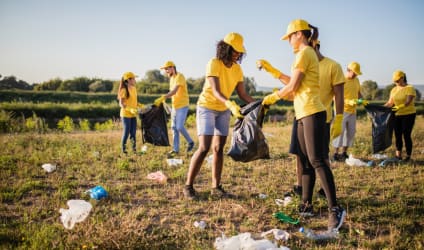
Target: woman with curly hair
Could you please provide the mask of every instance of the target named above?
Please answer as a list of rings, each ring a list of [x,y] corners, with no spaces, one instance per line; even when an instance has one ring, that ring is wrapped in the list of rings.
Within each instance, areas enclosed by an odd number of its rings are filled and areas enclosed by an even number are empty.
[[[240,34],[232,32],[226,35],[223,40],[219,41],[216,48],[216,57],[211,59],[208,63],[206,69],[206,80],[202,91],[197,102],[196,115],[197,134],[199,138],[199,147],[192,156],[187,176],[186,184],[183,191],[186,198],[192,199],[196,198],[196,192],[193,186],[194,181],[209,150],[212,148],[213,155],[212,166],[212,196],[227,197],[231,196],[223,189],[221,183],[221,176],[223,168],[223,161],[224,157],[223,152],[228,134],[230,117],[231,113],[238,118],[242,118],[240,111],[240,107],[233,101],[229,99],[235,89],[239,97],[245,102],[249,103],[255,100],[245,91],[243,79],[243,74],[240,64],[246,52],[243,43],[243,38]]]

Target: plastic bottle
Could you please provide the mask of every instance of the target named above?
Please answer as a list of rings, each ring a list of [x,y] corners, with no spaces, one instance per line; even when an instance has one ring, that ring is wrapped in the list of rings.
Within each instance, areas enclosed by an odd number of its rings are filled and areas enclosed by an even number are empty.
[[[336,231],[326,231],[321,233],[317,233],[312,230],[307,228],[301,227],[299,230],[306,238],[317,241],[321,241],[334,239],[338,237],[338,232]]]

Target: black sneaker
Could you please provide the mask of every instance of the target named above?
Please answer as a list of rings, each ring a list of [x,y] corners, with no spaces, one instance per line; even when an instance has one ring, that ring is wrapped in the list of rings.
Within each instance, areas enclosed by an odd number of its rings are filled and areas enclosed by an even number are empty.
[[[187,148],[187,152],[191,152],[194,148],[195,145],[194,142],[190,142],[192,143],[189,143]]]
[[[340,157],[341,161],[344,161],[349,158],[349,157],[346,152],[343,152]]]
[[[220,198],[231,198],[232,196],[232,195],[223,189],[222,185],[220,185],[214,188],[212,188],[211,192],[211,196],[214,196]]]
[[[342,208],[339,206],[338,206],[330,209],[328,226],[328,230],[331,231],[338,231],[339,229],[342,225],[344,221],[346,215],[346,211]]]
[[[169,152],[168,151],[167,156],[168,158],[172,158],[178,155],[180,153],[178,152],[173,150]]]
[[[299,206],[299,215],[303,217],[310,217],[314,216],[313,210],[313,206],[312,205],[302,204],[300,205]]]
[[[333,157],[333,161],[335,161],[339,162],[340,160],[340,155],[338,153],[334,153]]]
[[[185,198],[190,199],[192,200],[196,198],[196,192],[193,186],[191,185],[185,185],[183,191],[183,195],[184,193]]]

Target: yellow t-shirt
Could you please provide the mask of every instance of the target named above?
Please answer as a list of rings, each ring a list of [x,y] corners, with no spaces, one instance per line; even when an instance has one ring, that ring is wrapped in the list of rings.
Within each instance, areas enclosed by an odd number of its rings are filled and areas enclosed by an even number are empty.
[[[295,61],[292,66],[292,72],[296,69],[300,70],[304,75],[301,83],[294,96],[294,107],[296,119],[300,119],[307,116],[326,110],[320,99],[319,72],[319,62],[315,52],[311,47],[307,46],[307,47],[297,52]]]
[[[122,88],[119,92],[119,98],[123,99],[123,101],[122,101],[125,106],[129,108],[137,108],[137,91],[135,87],[129,86],[128,89],[129,93],[129,97],[127,97],[127,94],[125,88]],[[126,110],[123,108],[121,108],[120,111],[120,117],[132,118],[137,116],[134,114],[133,114],[127,110]]]
[[[324,57],[319,63],[319,73],[320,93],[320,97],[321,101],[326,108],[327,118],[326,122],[328,123],[331,122],[333,113],[332,110],[332,105],[334,94],[333,87],[337,85],[345,83],[345,78],[340,64],[330,58]]]
[[[176,109],[188,106],[189,104],[189,98],[186,81],[184,75],[180,73],[177,73],[177,74],[171,77],[170,80],[170,91],[172,91],[176,86],[180,86],[179,87],[175,95],[172,96],[172,106],[175,110]]]
[[[352,114],[356,114],[356,104],[351,105],[347,103],[346,104],[346,100],[355,100],[359,98],[360,85],[359,81],[357,77],[356,77],[352,79],[345,78],[344,91],[344,101],[345,99],[344,107],[344,112]]]
[[[390,94],[390,98],[392,98],[396,106],[400,105],[405,103],[407,96],[412,96],[416,97],[416,92],[413,86],[408,84],[409,85],[403,86],[396,86],[391,90]],[[396,116],[403,115],[407,115],[416,113],[416,110],[414,100],[408,105],[403,108],[399,109],[395,114]]]
[[[216,58],[212,58],[208,63],[206,69],[206,78],[211,76],[219,78],[219,88],[222,94],[228,99],[231,95],[236,87],[238,83],[243,81],[243,73],[241,68],[239,64],[234,64],[229,68],[224,65],[222,61]],[[217,99],[214,95],[212,89],[208,80],[206,79],[203,89],[199,97],[197,104],[202,107],[213,110],[219,111],[223,111],[228,110],[224,103]]]

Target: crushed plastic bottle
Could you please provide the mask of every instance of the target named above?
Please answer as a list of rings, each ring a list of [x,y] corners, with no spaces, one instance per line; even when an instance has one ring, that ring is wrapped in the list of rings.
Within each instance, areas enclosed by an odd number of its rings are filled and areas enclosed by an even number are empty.
[[[43,164],[42,167],[46,172],[50,173],[56,170],[57,167],[55,167],[57,166],[49,163],[45,163],[47,164]]]
[[[316,241],[323,241],[335,239],[338,237],[338,231],[331,230],[322,232],[321,233],[317,233],[312,230],[307,228],[302,227],[298,230],[307,238]]]
[[[95,187],[90,189],[85,192],[89,193],[91,198],[94,199],[99,200],[108,196],[108,194],[106,190],[101,186],[97,186]]]
[[[202,229],[205,229],[207,225],[205,221],[201,220],[202,221],[196,221],[193,223],[194,227]]]

